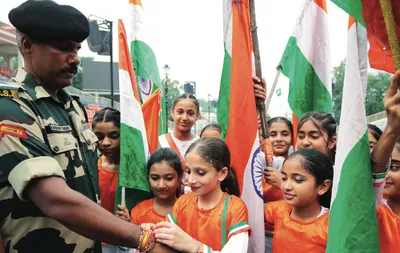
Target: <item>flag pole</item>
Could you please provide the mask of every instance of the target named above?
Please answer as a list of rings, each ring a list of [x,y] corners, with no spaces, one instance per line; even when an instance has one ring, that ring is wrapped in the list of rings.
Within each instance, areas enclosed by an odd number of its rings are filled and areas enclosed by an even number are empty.
[[[274,82],[268,95],[268,97],[265,104],[265,111],[267,111],[268,113],[269,106],[271,102],[273,94],[276,88],[277,84],[278,81],[282,70],[282,68],[280,65],[277,70],[276,76],[275,77]]]
[[[257,105],[260,118],[261,126],[261,133],[263,140],[261,148],[265,155],[268,168],[272,166],[273,155],[272,148],[271,144],[269,140],[269,134],[266,116],[265,100],[261,99],[257,99]],[[261,60],[259,46],[256,19],[255,4],[254,0],[249,0],[250,10],[251,33],[252,37],[253,47],[255,62],[255,69],[256,75],[261,81],[262,77]],[[262,82],[259,85],[264,86]]]
[[[396,32],[396,24],[393,12],[392,0],[380,0],[380,3],[384,19],[388,37],[390,45],[391,50],[395,64],[395,68],[396,70],[400,70],[400,42]]]
[[[124,185],[121,190],[121,205],[126,207],[126,197],[124,196],[126,196],[125,192],[126,194],[126,188]]]

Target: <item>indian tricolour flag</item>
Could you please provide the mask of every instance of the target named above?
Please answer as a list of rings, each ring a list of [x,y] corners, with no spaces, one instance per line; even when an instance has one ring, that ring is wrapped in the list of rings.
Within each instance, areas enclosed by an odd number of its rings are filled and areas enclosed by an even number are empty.
[[[252,44],[250,34],[249,9],[249,0],[236,1],[228,0],[223,0],[224,41],[225,55],[219,94],[218,111],[218,121],[222,129],[222,134],[226,141],[231,153],[231,164],[237,175],[240,188],[241,196],[248,208],[249,219],[249,223],[252,229],[252,233],[249,244],[249,252],[264,252],[265,242],[262,191],[262,167],[257,155],[260,152],[257,125],[257,121],[255,99],[252,77]],[[237,3],[241,4],[239,9]]]
[[[330,211],[327,253],[351,253],[380,252],[378,236],[377,219],[371,170],[370,155],[366,115],[364,106],[366,94],[368,61],[367,56],[367,38],[365,28],[351,18],[349,23],[347,53],[343,92],[342,109],[338,138],[338,142],[334,175],[331,211]]]
[[[395,67],[388,39],[387,33],[380,3],[382,1],[376,0],[331,0],[337,5],[350,15],[356,19],[358,23],[365,27],[366,27],[368,40],[370,44],[370,48],[368,52],[370,67],[392,73],[395,73]],[[397,30],[396,32],[399,39],[400,37],[400,1],[396,0],[389,1],[393,6],[393,12],[397,25]]]
[[[127,41],[125,30],[123,23],[120,19],[118,25],[119,51],[119,75],[121,114],[121,125],[120,129],[121,133],[120,140],[120,166],[116,199],[116,204],[120,204],[126,201],[126,205],[129,210],[136,204],[150,196],[150,189],[147,177],[146,165],[149,154],[149,149],[146,136],[146,130],[139,98],[137,85]]]
[[[282,67],[282,73],[290,79],[290,83],[288,100],[290,107],[293,112],[293,119],[296,130],[297,128],[297,121],[305,113],[311,111],[319,111],[332,112],[332,98],[330,56],[330,47],[328,29],[328,16],[325,0],[306,0],[305,4],[297,21],[294,33],[289,39],[278,68]]]
[[[132,61],[135,68],[135,73],[138,78],[138,82],[140,90],[140,95],[142,103],[145,103],[151,96],[157,90],[162,92],[162,85],[155,54],[151,47],[151,41],[148,36],[149,32],[145,24],[145,13],[142,2],[141,0],[129,0],[129,14],[127,19],[130,25],[127,34],[130,45]],[[165,114],[164,106],[165,104],[163,95],[160,106],[163,108],[160,108],[161,116],[159,120],[159,135],[166,133]]]

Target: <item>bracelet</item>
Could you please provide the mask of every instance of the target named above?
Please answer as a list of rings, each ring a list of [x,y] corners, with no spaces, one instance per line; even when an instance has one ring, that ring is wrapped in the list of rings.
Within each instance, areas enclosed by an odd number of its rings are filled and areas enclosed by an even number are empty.
[[[141,252],[148,252],[154,248],[156,241],[156,240],[154,232],[150,230],[146,230],[142,228],[139,229],[141,229],[139,247],[138,245],[138,250]]]
[[[386,163],[382,163],[378,162],[373,159],[373,155],[371,151],[370,158],[371,156],[371,161],[375,164],[379,166],[383,167],[383,166],[387,168],[390,164],[391,162],[391,158],[388,159],[390,160]]]

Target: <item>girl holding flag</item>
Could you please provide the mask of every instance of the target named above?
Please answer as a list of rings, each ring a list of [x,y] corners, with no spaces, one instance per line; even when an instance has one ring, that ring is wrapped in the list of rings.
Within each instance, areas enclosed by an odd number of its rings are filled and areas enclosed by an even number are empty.
[[[166,220],[167,214],[171,212],[175,203],[176,202],[179,188],[179,183],[183,174],[182,164],[180,159],[176,152],[169,148],[160,148],[151,155],[147,165],[150,187],[155,196],[155,197],[141,202],[132,209],[130,216],[127,207],[123,208],[124,216],[129,218],[132,223],[139,225],[146,223],[150,223],[155,224]]]
[[[165,244],[177,250],[184,252],[213,252],[211,251],[247,253],[250,229],[248,222],[247,208],[243,201],[235,196],[228,193],[238,194],[238,189],[237,182],[232,169],[230,167],[230,153],[226,144],[221,140],[217,138],[203,138],[192,144],[188,150],[185,157],[186,161],[186,168],[185,175],[192,192],[186,194],[180,197],[175,204],[172,211],[168,216],[169,222],[162,222],[155,225],[155,231],[157,241]]]
[[[114,210],[120,163],[120,112],[113,108],[107,107],[97,112],[94,117],[92,123],[92,128],[99,141],[99,150],[101,154],[98,160],[98,171],[99,183],[101,198],[101,206],[105,209],[114,214]],[[111,253],[128,252],[129,249],[113,245],[103,244],[102,247],[103,253]],[[117,216],[126,220],[126,217],[121,217],[120,212],[122,211],[117,211]],[[123,208],[121,205],[118,205],[119,210]]]
[[[398,72],[393,76],[391,84],[383,100],[387,114],[387,125],[371,154],[371,161],[376,198],[378,226],[379,236],[381,252],[390,253],[400,252],[400,246],[399,242],[400,234],[400,136],[400,93],[398,89],[400,85],[400,71],[396,71]],[[383,199],[384,194],[387,199]]]

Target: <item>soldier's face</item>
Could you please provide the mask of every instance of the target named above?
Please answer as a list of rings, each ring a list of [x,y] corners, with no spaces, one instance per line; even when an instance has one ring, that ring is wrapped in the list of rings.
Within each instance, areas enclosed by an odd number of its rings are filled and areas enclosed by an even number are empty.
[[[31,65],[33,72],[46,88],[56,90],[63,88],[72,84],[73,77],[77,74],[78,66],[80,63],[78,52],[81,47],[81,44],[73,41],[52,41],[54,42],[39,43],[33,42],[32,47],[32,53],[31,57],[32,61]]]

